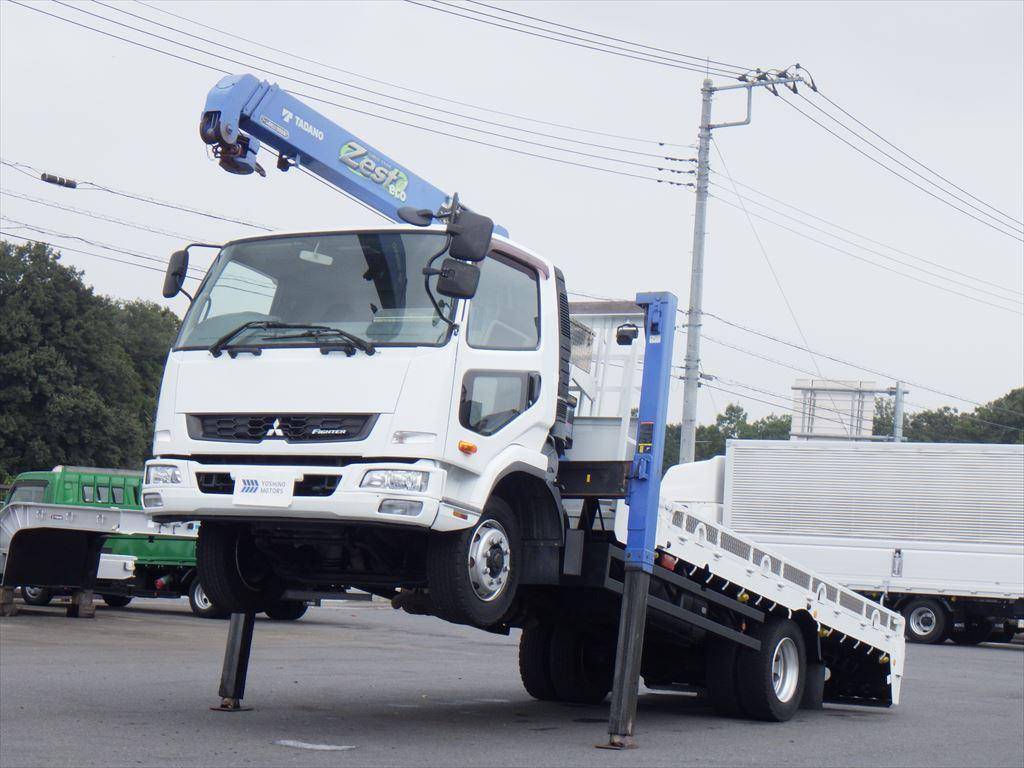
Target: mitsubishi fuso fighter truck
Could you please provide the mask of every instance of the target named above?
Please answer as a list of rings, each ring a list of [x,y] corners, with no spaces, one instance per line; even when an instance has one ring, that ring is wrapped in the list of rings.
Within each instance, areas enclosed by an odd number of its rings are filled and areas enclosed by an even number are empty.
[[[875,598],[904,615],[908,640],[935,644],[948,639],[967,646],[990,640],[1009,641],[1024,625],[1024,450],[1022,445],[729,440],[726,456],[670,469],[663,483],[663,493],[677,501],[704,510],[708,519],[718,521],[862,594]]]
[[[671,294],[638,295],[647,343],[643,379],[658,380],[661,396],[642,394],[634,451],[601,439],[599,427],[573,417],[570,321],[565,279],[554,263],[508,238],[505,232],[279,88],[248,75],[222,79],[207,99],[199,131],[227,171],[256,173],[260,141],[275,147],[282,171],[299,165],[404,225],[261,235],[225,243],[195,291],[166,365],[143,489],[143,509],[157,521],[200,520],[197,557],[200,578],[214,601],[241,617],[310,590],[322,594],[354,587],[391,599],[396,607],[500,633],[521,626],[520,667],[526,690],[538,699],[601,702],[612,687],[620,598],[638,556],[651,577],[641,671],[650,685],[686,685],[706,690],[719,711],[769,720],[788,720],[799,706],[819,707],[822,700],[886,706],[898,702],[904,659],[903,617],[662,498],[654,528],[619,502],[658,473],[668,388],[677,303]],[[188,278],[188,247],[170,261],[163,295],[177,296]],[[618,506],[619,530],[640,526],[650,542],[634,553],[607,512]],[[636,325],[618,334],[623,344],[638,337]]]

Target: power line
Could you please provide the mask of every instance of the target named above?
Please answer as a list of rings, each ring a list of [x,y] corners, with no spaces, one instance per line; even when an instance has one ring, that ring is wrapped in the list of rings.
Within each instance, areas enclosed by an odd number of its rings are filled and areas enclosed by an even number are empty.
[[[1016,233],[1009,232],[955,205],[948,200],[941,197],[890,167],[840,135],[806,112],[802,110],[787,98],[781,98],[782,102],[872,162],[938,201],[999,233],[1024,243],[1024,238],[1019,237]]]
[[[595,37],[612,40],[636,47],[644,48],[682,58],[694,60],[698,65],[709,64],[717,64],[727,68],[747,72],[752,71],[751,67],[744,67],[708,58],[677,52],[598,33],[518,12],[476,0],[468,0],[473,4],[499,11],[503,13],[529,19],[549,25],[571,30]]]
[[[322,66],[331,70],[425,97],[502,116],[553,127],[633,142],[653,144],[661,146],[689,147],[693,145],[676,144],[660,140],[606,132],[578,126],[548,121],[533,117],[494,109],[420,90],[335,66],[331,64],[304,57],[292,51],[287,51],[269,45],[195,20],[141,0],[134,0],[139,4],[151,9],[208,30],[213,31],[264,49],[270,50],[307,63]]]
[[[790,301],[784,289],[780,279],[770,259],[765,246],[756,228],[750,215],[745,206],[741,201],[742,210],[747,219],[748,224],[784,302],[792,321],[805,345],[809,346],[805,335]],[[723,154],[717,141],[712,136],[712,142],[727,176],[731,181],[731,175],[729,171]],[[808,349],[812,363],[820,376],[823,376],[815,355]],[[834,408],[837,405],[829,392],[828,396]],[[848,435],[850,430],[844,427]]]
[[[25,237],[16,233],[0,230],[0,235],[7,237],[13,237],[24,241],[27,243],[39,243],[56,250],[61,251],[66,251],[118,263],[124,265],[156,272],[164,274],[165,270],[157,267],[153,267],[134,261],[128,261],[101,254],[98,254],[70,247],[55,244],[51,242]],[[200,278],[189,275],[185,279],[199,280]]]
[[[627,49],[613,50],[619,46],[610,46],[591,40],[586,40],[590,45],[572,41],[585,39],[546,29],[542,30],[551,34],[540,34],[523,27],[539,29],[532,25],[527,25],[507,19],[442,2],[440,4],[458,8],[469,13],[461,13],[414,0],[405,0],[410,4],[491,26],[500,28],[526,35],[634,60],[703,74],[712,70],[717,74],[729,77],[738,78],[742,71],[730,72],[717,67],[700,67],[659,56],[632,51],[624,54]],[[509,24],[497,23],[482,17],[499,18]],[[521,26],[508,26],[516,22]],[[558,33],[563,37],[551,37]]]
[[[93,0],[95,4],[185,36],[278,66],[333,83],[420,108],[515,131],[571,143],[661,160],[682,161],[682,158],[669,157],[662,153],[649,152],[555,135],[548,131],[537,131],[433,106],[323,75],[221,43],[154,20],[99,0]],[[373,105],[405,112],[428,120],[440,120],[434,117],[401,109],[369,100],[364,100]],[[472,130],[481,130],[468,126],[461,126],[456,123],[448,123]],[[507,137],[501,134],[492,134],[513,140],[522,140],[515,137]],[[308,60],[319,66],[328,66],[321,62]],[[361,101],[361,97],[338,93]],[[594,155],[602,159],[612,159],[598,155]],[[658,167],[640,164],[644,167]]]
[[[986,300],[922,278],[876,262],[822,240],[813,237],[760,214],[747,212],[747,215],[760,219],[803,238],[860,261],[915,281],[984,305],[1019,315],[1024,314],[1012,308],[990,302]],[[726,200],[717,195],[708,195],[724,204],[742,211],[742,205]],[[977,288],[970,286],[970,290],[982,290]],[[1008,301],[1013,301],[1012,299],[1000,297]]]
[[[1024,291],[1019,291],[949,267],[907,252],[896,247],[874,239],[821,217],[806,210],[779,199],[735,179],[731,179],[732,184],[743,188],[812,219],[873,244],[877,245],[909,258],[928,264],[962,277],[1024,297]],[[743,197],[732,191],[738,197],[772,212],[851,245],[886,258],[893,259],[888,255],[852,241],[842,238],[824,229],[815,227],[795,217],[790,216],[750,197]],[[729,190],[716,182],[710,182],[720,188]]]
[[[541,132],[514,126],[428,105],[325,76],[282,62],[239,49],[147,18],[97,0],[92,1],[98,5],[188,37],[306,75],[403,103],[507,129],[592,147],[600,148],[673,162],[679,162],[683,159],[674,157],[552,135],[548,132]],[[660,171],[674,172],[669,168],[561,147],[490,131],[397,107],[296,79],[295,81],[347,98],[428,120],[509,140],[522,142],[558,151],[562,151],[596,159]],[[209,55],[221,56],[192,46],[124,24],[129,29],[154,36],[161,40]],[[252,65],[224,57],[229,61],[244,66]],[[117,20],[96,16],[115,24],[123,24]],[[75,6],[55,0],[59,4],[74,8]],[[75,8],[84,13],[90,12]]]
[[[812,353],[831,361],[870,373],[890,380],[903,382],[910,386],[931,392],[938,395],[974,405],[980,407],[992,407],[997,410],[1004,411],[1018,417],[1024,417],[1024,413],[983,403],[913,381],[905,377],[892,374],[818,351]],[[801,351],[810,351],[806,347],[770,334],[724,318],[719,315],[709,312],[703,314],[731,327]],[[738,349],[748,354],[755,354],[748,350]]]
[[[241,219],[229,217],[176,203],[164,201],[136,193],[105,186],[94,182],[86,181],[80,181],[76,189],[99,191],[161,207],[201,216],[207,218],[241,225],[265,231],[272,231],[271,227]],[[36,180],[42,182],[41,176],[43,172],[26,164],[0,159],[0,164],[14,168]],[[37,175],[27,173],[23,168],[31,168]],[[14,4],[20,4],[15,0],[11,0]]]
[[[55,209],[73,213],[98,220],[114,223],[131,228],[182,240],[197,241],[203,239],[193,235],[189,235],[162,229],[70,206],[57,203],[41,198],[32,197],[6,188],[0,188],[0,195],[5,195]]]
[[[835,108],[879,139],[919,166],[969,197],[999,214],[1014,224],[1024,227],[1024,222],[1015,218],[967,191],[927,165],[918,160],[898,146],[881,135],[857,118],[818,89],[816,93]]]
[[[567,160],[496,144],[387,117],[318,97],[291,90],[293,95],[344,109],[388,122],[482,146],[557,163],[622,176],[640,179],[673,186],[689,186],[684,183]],[[54,14],[16,0],[10,0],[11,3],[85,29],[164,55],[224,74],[231,74],[229,71],[216,67],[126,38],[68,18]],[[268,69],[243,63],[242,66],[250,67],[287,80],[302,82],[296,78],[272,72]],[[81,11],[124,27],[136,29],[130,26],[86,11]],[[202,53],[227,61],[234,61],[226,57],[201,51]],[[320,90],[331,91],[329,89],[307,83]],[[188,48],[186,44],[169,41]],[[151,33],[143,31],[143,33],[159,37]]]

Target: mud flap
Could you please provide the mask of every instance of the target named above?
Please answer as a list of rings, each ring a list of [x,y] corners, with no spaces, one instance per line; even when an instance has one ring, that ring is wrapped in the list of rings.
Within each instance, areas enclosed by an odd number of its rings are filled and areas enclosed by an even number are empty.
[[[91,589],[94,585],[105,533],[91,531],[63,530],[48,528],[31,528],[18,531],[12,538],[8,551],[1,584],[6,587],[25,585],[54,588],[81,589]]]

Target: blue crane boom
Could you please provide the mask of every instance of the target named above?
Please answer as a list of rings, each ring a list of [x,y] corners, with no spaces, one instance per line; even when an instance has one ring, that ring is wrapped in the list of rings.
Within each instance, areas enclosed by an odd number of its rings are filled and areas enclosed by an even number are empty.
[[[200,125],[200,133],[204,142],[212,146],[224,169],[235,174],[265,173],[256,161],[261,142],[279,152],[278,168],[286,170],[294,163],[304,167],[341,191],[356,198],[394,221],[399,221],[398,209],[406,206],[437,211],[451,202],[451,196],[415,174],[367,142],[347,131],[279,86],[245,74],[224,76],[208,93]],[[507,230],[495,225],[495,232],[507,236]]]

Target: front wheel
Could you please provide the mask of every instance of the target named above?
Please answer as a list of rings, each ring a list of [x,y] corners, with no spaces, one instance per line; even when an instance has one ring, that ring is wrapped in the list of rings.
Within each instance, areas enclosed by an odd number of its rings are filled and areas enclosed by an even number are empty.
[[[471,528],[454,533],[432,534],[427,548],[427,578],[430,596],[439,616],[453,622],[487,628],[498,623],[510,609],[518,586],[521,550],[519,527],[511,507],[501,499],[493,497],[488,502],[477,524]]]
[[[224,618],[229,614],[212,601],[203,588],[201,581],[197,578],[194,578],[189,586],[188,597],[190,607],[194,615],[203,618],[215,619]]]
[[[901,612],[906,620],[906,638],[912,642],[928,644],[942,643],[946,636],[948,618],[944,609],[937,601],[930,599],[914,599],[905,605]]]
[[[265,611],[267,606],[278,600],[282,589],[266,556],[259,550],[247,526],[238,524],[204,523],[199,530],[196,553],[198,578],[211,601],[229,613],[244,613]]]
[[[280,600],[267,606],[265,612],[268,618],[275,621],[293,621],[302,617],[306,612],[308,608],[307,604],[303,601],[289,600]]]
[[[50,603],[53,596],[50,590],[42,587],[29,587],[23,586],[21,589],[23,599],[26,604],[36,606],[44,606]]]
[[[105,594],[101,596],[107,606],[113,608],[123,608],[132,602],[132,596],[123,595]]]

